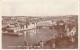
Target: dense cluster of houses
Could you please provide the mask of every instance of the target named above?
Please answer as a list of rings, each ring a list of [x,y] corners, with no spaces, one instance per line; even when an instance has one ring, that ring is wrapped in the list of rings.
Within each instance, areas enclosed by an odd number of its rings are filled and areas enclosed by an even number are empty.
[[[17,17],[19,16],[13,17],[7,17],[3,16],[2,19],[2,32],[3,34],[18,35],[24,35],[24,43],[26,40],[26,34],[29,33],[31,37],[32,35],[33,37],[36,33],[37,35],[37,30],[46,29],[55,29],[59,34],[57,36],[55,41],[57,42],[57,38],[60,40],[59,38],[61,38],[63,42],[64,39],[65,41],[68,39],[65,39],[69,37],[69,42],[71,40],[73,43],[76,36],[78,39],[77,35],[78,37],[78,17],[74,15],[75,16],[71,15],[73,16],[65,16],[51,17],[53,16],[49,17],[51,16],[47,17],[34,17],[28,16],[30,17],[21,16]],[[40,41],[42,48],[43,46],[42,42],[43,43],[44,42]],[[59,42],[52,45],[56,46],[55,45],[56,44],[57,45]],[[47,45],[47,40],[46,43]],[[67,43],[69,44],[68,41]],[[50,47],[52,44],[51,42],[51,44]],[[77,39],[76,40],[77,42]]]
[[[2,20],[2,29],[3,29],[3,33],[6,33],[6,34],[10,32],[11,35],[11,32],[14,32],[12,34],[20,34],[21,31],[23,31],[24,30],[27,31],[27,30],[36,30],[36,29],[41,29],[42,27],[53,28],[53,26],[55,26],[59,24],[59,25],[66,25],[62,27],[65,27],[66,30],[66,27],[67,27],[66,24],[68,24],[68,23],[71,24],[72,23],[72,25],[75,25],[73,23],[76,23],[77,21],[76,22],[77,18],[75,19],[75,17],[71,16],[71,17],[44,17],[44,18],[42,17],[40,18],[40,17],[23,17],[22,15],[21,17],[6,17],[4,16],[2,17],[3,20]],[[18,32],[20,32],[18,33]],[[72,18],[73,18],[73,19]],[[72,19],[72,20],[71,19]],[[64,29],[63,30],[64,30]],[[22,34],[22,33],[21,33]]]

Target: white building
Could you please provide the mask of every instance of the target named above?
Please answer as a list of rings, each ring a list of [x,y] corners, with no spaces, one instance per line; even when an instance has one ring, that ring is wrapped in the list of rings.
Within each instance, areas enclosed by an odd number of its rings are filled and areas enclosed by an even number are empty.
[[[52,21],[50,20],[46,20],[48,21],[41,21],[37,23],[37,26],[52,26]]]

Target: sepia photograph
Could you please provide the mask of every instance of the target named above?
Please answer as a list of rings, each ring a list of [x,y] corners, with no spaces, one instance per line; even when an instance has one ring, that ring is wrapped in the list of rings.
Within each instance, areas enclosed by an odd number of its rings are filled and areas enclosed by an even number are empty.
[[[37,0],[39,1],[35,0],[14,0],[16,1],[12,0],[3,0],[2,13],[2,34],[1,32],[2,40],[2,49],[78,49],[78,1],[76,0]]]

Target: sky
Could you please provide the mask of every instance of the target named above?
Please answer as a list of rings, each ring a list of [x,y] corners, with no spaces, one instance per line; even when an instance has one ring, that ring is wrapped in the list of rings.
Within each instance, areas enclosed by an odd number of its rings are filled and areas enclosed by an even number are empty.
[[[2,0],[2,16],[49,16],[62,15],[78,15],[78,0]]]

